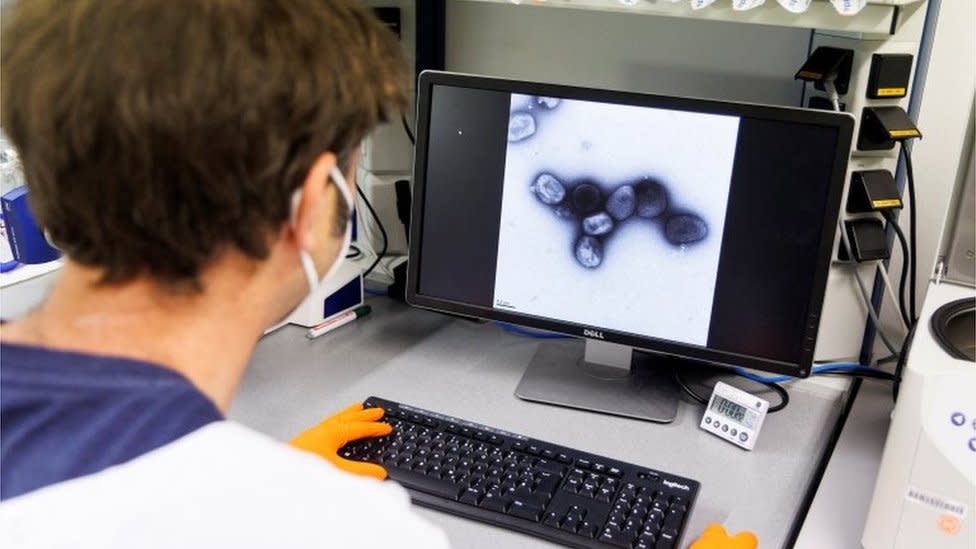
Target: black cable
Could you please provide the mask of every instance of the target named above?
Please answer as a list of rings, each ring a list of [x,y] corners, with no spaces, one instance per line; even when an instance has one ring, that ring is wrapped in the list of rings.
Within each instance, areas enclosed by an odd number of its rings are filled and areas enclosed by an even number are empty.
[[[380,252],[376,257],[372,264],[364,271],[363,278],[367,277],[375,268],[386,254],[388,247],[388,236],[384,227],[379,217],[368,199],[361,188],[357,186],[357,190],[359,195],[362,199],[367,207],[371,215],[376,222],[382,237],[382,247]]]
[[[912,325],[911,319],[905,299],[905,291],[910,262],[909,249],[908,243],[905,235],[891,210],[885,210],[883,215],[891,226],[895,233],[899,242],[902,254],[902,266],[899,283],[898,298],[901,315],[907,327]]]
[[[776,392],[780,398],[780,402],[775,406],[770,407],[766,413],[774,413],[783,409],[788,405],[790,399],[787,390],[777,383],[764,381],[750,377],[741,375],[733,370],[729,370],[729,372],[754,382],[770,388]],[[677,369],[672,370],[674,380],[682,390],[687,395],[700,404],[707,405],[710,399],[704,397],[697,393],[683,381]]]
[[[406,134],[412,145],[416,143],[414,134],[409,125],[405,114],[401,114],[401,120]]]
[[[910,230],[909,235],[910,245],[911,263],[909,303],[910,317],[913,325],[917,318],[916,298],[917,266],[917,207],[913,167],[911,159],[911,154],[905,141],[901,142],[901,151],[905,159],[910,205]]]
[[[691,398],[697,402],[704,405],[708,405],[708,399],[703,397],[690,388],[681,378],[677,369],[672,370],[674,380],[683,391]]]
[[[893,400],[897,401],[898,396],[903,373],[906,363],[917,324],[917,322],[910,327],[903,343],[900,355],[893,374],[893,383],[892,392]]]
[[[852,377],[856,377],[876,379],[888,381],[895,381],[895,375],[882,371],[872,371],[860,370],[856,371],[846,370],[838,370],[836,371],[825,371],[814,375],[835,375]]]
[[[363,252],[354,244],[350,244],[349,248],[349,252],[346,254],[345,259],[355,260],[362,256]]]
[[[742,376],[746,379],[759,383],[774,390],[780,396],[780,403],[775,406],[770,407],[767,411],[767,413],[775,413],[785,408],[789,403],[789,395],[787,390],[776,382],[759,381],[748,377]]]

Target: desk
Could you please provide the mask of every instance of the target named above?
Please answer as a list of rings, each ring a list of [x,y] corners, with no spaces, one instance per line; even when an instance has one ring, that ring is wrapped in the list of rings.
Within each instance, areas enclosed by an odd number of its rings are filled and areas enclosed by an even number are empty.
[[[701,531],[708,522],[717,521],[734,530],[749,528],[757,533],[764,548],[781,547],[787,539],[814,472],[843,409],[845,390],[806,381],[792,386],[790,406],[766,419],[756,450],[748,453],[699,429],[701,406],[682,402],[675,423],[664,425],[520,401],[513,393],[539,342],[533,339],[512,335],[490,324],[470,322],[410,308],[386,298],[370,298],[373,314],[316,340],[305,339],[305,329],[288,326],[261,340],[231,410],[229,417],[283,441],[348,404],[375,395],[530,436],[697,479],[703,484],[688,527],[689,537]],[[421,513],[446,531],[453,545],[458,548],[497,547],[513,548],[556,547],[539,539],[422,508]],[[566,339],[559,344],[580,344]]]

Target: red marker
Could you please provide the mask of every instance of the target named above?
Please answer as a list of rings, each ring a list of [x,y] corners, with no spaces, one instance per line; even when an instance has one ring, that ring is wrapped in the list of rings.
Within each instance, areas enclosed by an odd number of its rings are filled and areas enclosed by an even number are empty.
[[[309,329],[306,335],[307,338],[312,339],[319,337],[349,323],[370,313],[372,308],[368,305],[363,305],[325,321]]]

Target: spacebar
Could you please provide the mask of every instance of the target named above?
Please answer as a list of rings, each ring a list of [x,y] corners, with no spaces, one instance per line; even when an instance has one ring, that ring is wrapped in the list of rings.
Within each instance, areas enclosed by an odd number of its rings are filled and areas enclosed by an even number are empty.
[[[460,489],[451,481],[434,478],[423,474],[408,470],[396,468],[392,468],[388,470],[389,478],[398,482],[408,488],[427,493],[454,501],[456,500]]]

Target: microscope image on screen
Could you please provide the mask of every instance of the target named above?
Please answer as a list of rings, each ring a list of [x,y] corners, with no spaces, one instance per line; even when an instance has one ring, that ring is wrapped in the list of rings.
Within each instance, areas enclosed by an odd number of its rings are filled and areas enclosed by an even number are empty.
[[[707,337],[739,124],[737,117],[536,96],[512,95],[510,111],[494,300],[495,307],[633,332],[639,326],[641,334],[704,345]]]

